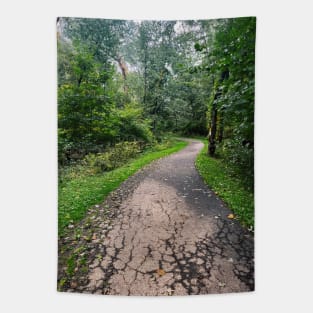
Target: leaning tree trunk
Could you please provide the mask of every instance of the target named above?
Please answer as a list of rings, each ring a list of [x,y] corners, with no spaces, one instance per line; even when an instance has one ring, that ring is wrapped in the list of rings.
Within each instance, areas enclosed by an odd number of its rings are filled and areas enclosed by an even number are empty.
[[[128,72],[128,69],[126,64],[120,55],[116,59],[121,70],[124,82],[124,91],[126,94],[128,90],[127,89],[127,85],[126,81]]]

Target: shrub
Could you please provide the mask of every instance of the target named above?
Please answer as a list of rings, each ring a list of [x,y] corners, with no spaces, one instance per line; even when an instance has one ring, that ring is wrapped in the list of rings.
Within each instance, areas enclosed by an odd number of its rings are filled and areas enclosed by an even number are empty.
[[[238,138],[231,140],[225,140],[221,147],[222,149],[221,154],[222,158],[229,162],[232,168],[236,168],[242,179],[244,183],[251,188],[253,188],[254,172],[254,148],[243,144],[243,140]]]
[[[104,153],[93,154],[89,154],[84,158],[83,162],[87,163],[86,164],[86,165],[95,170],[96,173],[112,170],[113,168],[113,166],[110,160],[108,151]]]
[[[105,171],[109,171],[118,167],[124,164],[129,160],[137,155],[141,152],[143,148],[142,143],[135,141],[131,142],[125,141],[126,142],[121,142],[112,147],[107,149],[104,153],[93,154],[89,154],[84,158],[83,162],[88,166],[94,169],[96,173],[100,173]]]

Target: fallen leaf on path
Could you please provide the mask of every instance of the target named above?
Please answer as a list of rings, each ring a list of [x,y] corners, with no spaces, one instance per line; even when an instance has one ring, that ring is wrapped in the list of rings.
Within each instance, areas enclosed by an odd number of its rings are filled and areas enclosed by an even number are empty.
[[[234,217],[234,213],[233,215],[232,213],[227,216],[229,219],[234,219],[235,215]]]
[[[157,272],[158,275],[161,276],[165,275],[165,271],[162,269],[158,269]]]

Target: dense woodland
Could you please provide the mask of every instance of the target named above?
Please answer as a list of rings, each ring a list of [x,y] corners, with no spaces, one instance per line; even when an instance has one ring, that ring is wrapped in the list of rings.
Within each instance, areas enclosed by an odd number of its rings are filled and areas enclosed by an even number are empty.
[[[251,186],[253,179],[254,116],[254,71],[255,17],[201,21],[130,21],[97,19],[59,18],[57,22],[58,60],[58,110],[59,166],[63,167],[81,160],[100,162],[102,170],[108,170],[115,167],[114,163],[117,157],[130,157],[134,154],[161,141],[165,134],[174,133],[183,136],[197,136],[206,137],[208,141],[208,154],[234,165]]]

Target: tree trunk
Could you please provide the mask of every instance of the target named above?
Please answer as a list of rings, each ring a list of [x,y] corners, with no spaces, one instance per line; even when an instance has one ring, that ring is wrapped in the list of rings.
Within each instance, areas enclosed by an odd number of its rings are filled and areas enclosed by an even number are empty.
[[[221,110],[219,116],[219,121],[218,138],[218,142],[221,143],[223,139],[224,127],[224,117],[223,110]]]
[[[212,105],[211,116],[211,125],[209,135],[209,140],[208,153],[210,156],[214,156],[216,147],[215,136],[216,138],[217,122],[217,110],[216,101],[214,100]]]
[[[143,102],[144,106],[146,104],[147,90],[147,53],[145,50],[144,59],[144,93]]]
[[[217,123],[217,99],[220,97],[221,93],[220,91],[217,91],[214,97],[213,104],[212,102],[211,119],[210,126],[209,139],[208,154],[213,157],[215,153],[216,147],[216,143]]]
[[[128,69],[126,64],[123,60],[121,56],[118,56],[116,60],[117,61],[122,73],[123,78],[124,82],[124,92],[127,93],[127,89],[126,80],[128,72]]]
[[[217,131],[217,113],[218,115],[217,102],[218,98],[222,95],[222,91],[218,89],[215,90],[217,90],[214,96],[214,99],[212,104],[211,117],[210,130],[209,135],[209,139],[208,154],[213,157],[215,153],[216,147],[216,143],[215,139]],[[223,117],[223,113],[221,113],[220,120],[220,124],[218,138],[218,142],[221,142],[223,138],[224,125]],[[218,87],[218,84],[223,82],[226,78],[227,80],[229,76],[229,71],[230,70],[226,69],[221,74],[219,81],[215,87]]]

